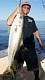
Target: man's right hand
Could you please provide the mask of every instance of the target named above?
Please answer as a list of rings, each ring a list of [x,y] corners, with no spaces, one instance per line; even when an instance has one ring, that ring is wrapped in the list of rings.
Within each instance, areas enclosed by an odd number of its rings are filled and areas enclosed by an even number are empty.
[[[12,24],[14,20],[14,19],[19,12],[20,14],[21,8],[22,7],[19,7],[15,10],[14,11],[9,17],[8,16],[7,23],[9,26],[12,25]]]

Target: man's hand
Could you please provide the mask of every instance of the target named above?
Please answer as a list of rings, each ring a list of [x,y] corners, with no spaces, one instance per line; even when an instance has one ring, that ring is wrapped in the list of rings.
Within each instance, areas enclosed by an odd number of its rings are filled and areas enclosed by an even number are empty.
[[[43,48],[44,48],[42,41],[40,44],[39,42],[40,47]]]
[[[14,11],[11,15],[10,15],[6,21],[7,21],[7,23],[9,26],[12,25],[13,22],[16,16],[21,10],[21,8],[19,7],[15,10]]]
[[[42,49],[43,47],[44,49],[43,44],[38,31],[37,30],[34,34],[39,43],[39,44]]]

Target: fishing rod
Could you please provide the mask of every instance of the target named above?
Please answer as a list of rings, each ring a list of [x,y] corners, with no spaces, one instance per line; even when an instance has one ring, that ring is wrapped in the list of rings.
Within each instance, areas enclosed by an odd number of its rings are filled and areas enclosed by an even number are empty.
[[[45,9],[45,0],[42,0],[42,4],[44,9]]]
[[[19,2],[19,8],[21,4],[21,0]]]

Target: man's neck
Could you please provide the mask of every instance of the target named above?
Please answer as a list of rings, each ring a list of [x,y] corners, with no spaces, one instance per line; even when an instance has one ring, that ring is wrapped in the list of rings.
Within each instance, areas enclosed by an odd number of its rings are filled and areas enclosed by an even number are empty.
[[[24,16],[28,16],[28,14],[23,14]]]

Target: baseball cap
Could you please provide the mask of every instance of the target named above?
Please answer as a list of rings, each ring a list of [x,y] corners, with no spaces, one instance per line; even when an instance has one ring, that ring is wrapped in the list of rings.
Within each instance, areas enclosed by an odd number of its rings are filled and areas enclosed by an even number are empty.
[[[31,5],[29,1],[27,0],[24,1],[24,0],[21,1],[21,6],[26,5],[26,4],[30,6],[31,9]]]

